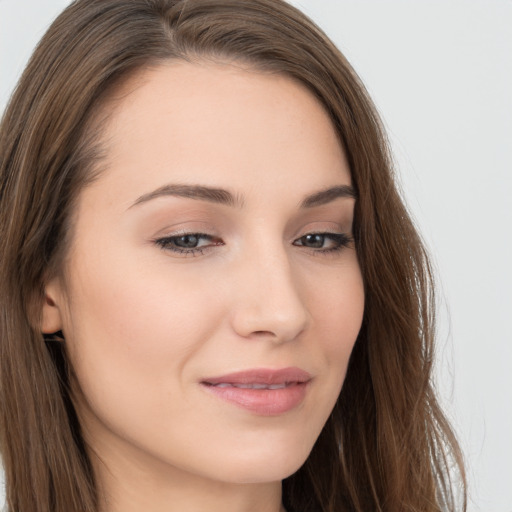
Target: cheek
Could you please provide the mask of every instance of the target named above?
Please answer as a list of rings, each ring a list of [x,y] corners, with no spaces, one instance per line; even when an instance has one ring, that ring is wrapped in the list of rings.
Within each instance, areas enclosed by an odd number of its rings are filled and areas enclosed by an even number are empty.
[[[71,323],[75,325],[79,322],[85,330],[98,330],[103,333],[101,338],[113,345],[122,344],[132,351],[140,348],[149,349],[153,343],[162,343],[162,348],[171,349],[170,339],[174,340],[174,345],[183,341],[185,346],[198,332],[202,324],[197,318],[208,314],[215,304],[212,300],[213,293],[207,286],[201,287],[196,283],[190,281],[190,276],[180,272],[170,272],[165,263],[138,258],[132,254],[125,257],[115,251],[103,252],[102,258],[94,258],[84,252],[83,261],[78,261],[75,266],[76,270],[72,288],[76,293],[71,298],[72,311],[76,316]]]
[[[365,300],[364,295],[364,288],[361,274],[357,263],[353,260],[351,270],[340,274],[338,279],[330,280],[331,284],[317,300],[317,320],[321,334],[319,341],[322,345],[322,353],[327,374],[325,400],[325,410],[330,413],[336,402],[344,382],[349,361],[353,348],[361,327],[364,311]],[[327,421],[328,415],[323,420]]]
[[[183,370],[208,337],[207,333],[215,328],[221,316],[218,303],[209,288],[194,287],[183,275],[176,273],[171,278],[148,266],[125,261],[121,258],[110,262],[106,255],[103,261],[96,261],[88,265],[77,265],[78,270],[73,285],[74,292],[71,302],[67,333],[70,357],[85,396],[92,402],[103,400],[109,394],[121,402],[126,401],[127,408],[136,401],[141,404],[159,403],[175,390],[179,391]]]
[[[363,281],[355,253],[350,254],[334,272],[332,268],[327,269],[328,275],[322,275],[322,270],[316,272],[314,280],[309,276],[304,285],[308,299],[308,307],[312,322],[310,331],[307,337],[307,351],[309,359],[315,367],[322,369],[322,394],[316,398],[317,417],[313,421],[318,429],[322,428],[336,402],[344,382],[349,360],[362,323],[365,302]]]
[[[350,354],[362,324],[365,300],[364,295],[364,288],[361,274],[354,252],[338,272],[332,272],[329,277],[325,277],[322,281],[323,286],[317,288],[317,292],[311,292],[310,310],[314,319],[315,329],[322,334],[320,340],[330,361],[346,360]],[[308,289],[314,290],[311,284]]]

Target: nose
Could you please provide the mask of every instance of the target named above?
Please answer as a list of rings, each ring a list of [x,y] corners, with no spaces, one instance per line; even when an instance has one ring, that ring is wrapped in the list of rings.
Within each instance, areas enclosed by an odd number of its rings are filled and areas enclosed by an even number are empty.
[[[296,339],[307,327],[309,319],[308,311],[300,294],[305,292],[301,288],[299,276],[295,274],[285,250],[259,251],[248,257],[244,257],[233,274],[236,291],[233,295],[234,301],[231,318],[232,326],[238,335],[247,338],[266,338],[278,343],[282,343]]]

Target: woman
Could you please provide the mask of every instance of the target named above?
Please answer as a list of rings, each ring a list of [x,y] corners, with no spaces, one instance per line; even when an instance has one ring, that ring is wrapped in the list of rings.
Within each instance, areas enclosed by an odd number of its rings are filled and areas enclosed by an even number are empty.
[[[9,510],[21,512],[223,510],[296,511],[457,510],[450,472],[453,459],[464,480],[460,452],[431,387],[434,302],[427,256],[395,188],[386,142],[374,109],[352,67],[319,29],[292,6],[277,0],[78,0],[56,20],[37,48],[3,117],[0,136],[1,301],[1,360],[2,448]]]

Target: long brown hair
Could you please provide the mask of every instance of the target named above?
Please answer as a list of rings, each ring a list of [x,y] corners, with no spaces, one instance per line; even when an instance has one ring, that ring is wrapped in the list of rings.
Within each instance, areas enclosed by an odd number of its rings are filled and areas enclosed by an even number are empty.
[[[264,72],[283,74],[304,84],[327,109],[347,155],[357,196],[355,216],[355,242],[365,284],[366,304],[362,328],[353,351],[344,386],[335,408],[303,468],[283,482],[283,501],[288,510],[300,512],[457,511],[456,491],[463,493],[460,509],[465,509],[465,482],[461,454],[449,426],[438,405],[432,383],[435,306],[430,266],[424,248],[396,189],[386,139],[373,104],[349,63],[318,27],[295,8],[280,0],[77,0],[60,15],[39,44],[22,77],[4,115],[0,130],[0,438],[6,477],[7,504],[11,512],[97,512],[99,500],[93,472],[69,391],[70,372],[63,344],[44,339],[37,325],[45,280],[60,269],[68,238],[70,213],[75,199],[101,159],[101,126],[97,116],[105,108],[107,92],[142,67],[170,59],[240,61]]]

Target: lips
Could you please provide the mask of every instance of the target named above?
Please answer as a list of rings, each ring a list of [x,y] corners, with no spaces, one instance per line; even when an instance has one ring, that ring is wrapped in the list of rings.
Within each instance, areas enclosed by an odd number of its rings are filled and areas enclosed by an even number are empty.
[[[288,383],[305,383],[311,379],[311,375],[307,372],[301,369],[293,367],[278,369],[274,370],[270,369],[253,369],[229,374],[217,377],[203,379],[203,383],[213,385],[226,384],[235,386],[250,385],[262,385],[266,386],[277,385],[284,385]]]
[[[270,369],[253,369],[246,371],[238,372],[216,377],[207,378],[201,381],[203,388],[225,401],[254,413],[265,416],[283,414],[295,408],[304,400],[308,385],[312,378],[307,371],[294,367],[274,370]]]
[[[292,383],[272,384],[269,385],[265,384],[259,384],[257,383],[247,384],[223,383],[225,382],[217,384],[210,384],[211,385],[219,388],[223,388],[232,387],[242,389],[283,389],[287,386]],[[204,383],[208,385],[209,383]]]

